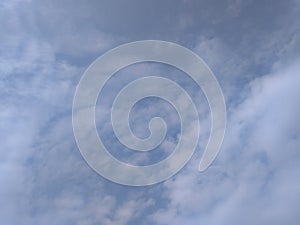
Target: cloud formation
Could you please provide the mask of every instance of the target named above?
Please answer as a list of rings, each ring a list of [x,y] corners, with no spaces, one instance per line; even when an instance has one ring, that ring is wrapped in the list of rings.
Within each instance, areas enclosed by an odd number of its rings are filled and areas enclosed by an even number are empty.
[[[298,180],[300,139],[299,134],[300,114],[298,101],[300,80],[299,41],[299,2],[291,0],[285,1],[254,1],[227,0],[199,1],[191,0],[177,1],[128,1],[124,2],[102,1],[27,1],[18,0],[0,2],[0,26],[2,30],[0,37],[0,136],[1,146],[0,169],[0,223],[11,225],[20,224],[99,224],[104,225],[121,224],[201,224],[287,224],[296,225],[300,219],[297,212],[299,208],[300,184]],[[87,66],[97,57],[109,49],[123,43],[141,39],[159,39],[176,42],[193,50],[206,61],[217,77],[227,99],[228,115],[227,134],[220,154],[212,166],[205,173],[198,173],[197,168],[210,126],[207,104],[203,95],[191,81],[185,78],[182,73],[148,64],[138,65],[111,79],[105,92],[105,98],[99,101],[99,132],[108,136],[106,144],[116,148],[111,154],[129,159],[133,154],[118,153],[119,147],[109,131],[108,119],[111,97],[126,83],[148,73],[172,78],[188,91],[199,105],[201,136],[198,150],[186,167],[174,177],[166,182],[151,187],[131,188],[111,183],[93,172],[82,158],[76,146],[72,131],[71,116],[72,100],[77,83]],[[133,112],[133,130],[142,136],[147,134],[147,121],[159,112],[166,120],[171,130],[162,146],[164,154],[151,157],[133,156],[132,162],[152,162],[171,153],[176,143],[178,118],[172,107],[158,101],[152,107],[153,99],[136,106]]]

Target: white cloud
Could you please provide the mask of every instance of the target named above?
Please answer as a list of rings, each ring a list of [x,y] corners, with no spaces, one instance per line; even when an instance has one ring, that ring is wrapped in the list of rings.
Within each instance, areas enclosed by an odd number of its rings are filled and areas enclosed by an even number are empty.
[[[299,207],[300,184],[297,178],[297,173],[299,169],[300,154],[299,150],[300,142],[299,132],[300,108],[295,101],[300,94],[299,90],[300,80],[298,74],[300,67],[299,60],[294,65],[266,76],[257,79],[250,83],[251,90],[245,101],[236,108],[232,109],[228,126],[228,132],[223,149],[214,165],[201,175],[189,169],[175,177],[172,181],[166,182],[166,195],[171,203],[166,207],[150,216],[158,224],[180,224],[184,223],[193,224],[280,224],[284,223],[295,224],[300,220],[297,211]]]
[[[0,93],[1,97],[0,116],[0,138],[1,146],[0,169],[0,216],[2,224],[123,224],[129,224],[136,221],[140,224],[244,224],[296,224],[300,220],[298,215],[300,190],[298,175],[299,167],[299,108],[296,101],[299,95],[299,61],[287,69],[283,69],[299,54],[299,36],[297,15],[300,7],[289,1],[279,2],[271,5],[259,2],[233,1],[233,5],[219,4],[190,1],[186,4],[167,2],[148,3],[133,1],[120,4],[100,2],[86,3],[58,1],[0,1],[0,23],[2,31],[0,37]],[[187,46],[196,46],[196,51],[211,67],[219,79],[227,97],[235,103],[229,105],[230,119],[223,149],[211,168],[201,175],[197,171],[199,160],[196,155],[182,172],[164,184],[143,189],[132,189],[112,184],[94,174],[81,157],[73,140],[70,113],[75,84],[90,60],[117,43],[129,40],[147,39],[160,38],[166,40],[177,40]],[[249,85],[244,85],[248,81],[265,73],[273,68],[276,72],[255,80]],[[175,147],[173,141],[164,143],[167,152]],[[149,71],[145,66],[140,71]]]

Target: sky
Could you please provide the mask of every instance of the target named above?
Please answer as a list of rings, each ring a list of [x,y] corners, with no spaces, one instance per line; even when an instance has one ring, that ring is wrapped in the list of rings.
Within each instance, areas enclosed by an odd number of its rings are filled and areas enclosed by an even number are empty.
[[[0,140],[1,145],[0,168],[0,220],[2,225],[61,225],[183,225],[233,225],[237,224],[254,225],[298,225],[300,221],[300,125],[300,73],[300,2],[296,0],[279,1],[227,0],[129,1],[63,0],[42,1],[26,0],[1,0],[0,7]],[[92,62],[107,51],[122,44],[141,40],[161,40],[177,43],[193,51],[203,59],[217,78],[224,94],[227,110],[227,127],[223,143],[217,158],[207,170],[199,173],[198,165],[208,139],[211,125],[209,107],[203,93],[191,79],[180,70],[158,63],[141,63],[130,66],[116,73],[107,83],[97,101],[96,116],[97,131],[113,156],[135,165],[144,165],[157,162],[171,154],[177,144],[180,131],[179,115],[171,104],[157,98],[147,98],[133,107],[130,119],[132,130],[140,139],[149,136],[148,124],[151,118],[161,116],[168,126],[166,138],[156,149],[147,153],[135,153],[118,142],[110,122],[110,110],[115,96],[125,85],[138,78],[155,74],[174,80],[187,91],[196,104],[200,120],[200,138],[195,152],[191,159],[179,173],[164,182],[150,186],[134,187],[117,184],[105,179],[90,168],[81,155],[76,143],[72,126],[72,106],[76,87],[84,72]]]

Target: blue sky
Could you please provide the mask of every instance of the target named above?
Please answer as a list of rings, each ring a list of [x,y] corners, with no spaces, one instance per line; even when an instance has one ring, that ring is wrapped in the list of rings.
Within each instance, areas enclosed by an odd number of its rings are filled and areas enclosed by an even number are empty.
[[[279,224],[298,225],[300,220],[299,210],[300,206],[300,108],[299,103],[300,87],[300,5],[298,0],[278,1],[227,0],[137,1],[61,1],[3,0],[0,4],[0,97],[0,140],[1,146],[0,169],[0,224],[11,225],[35,224],[118,225],[136,224],[143,225],[207,225],[226,225],[239,224],[252,225]],[[176,144],[178,132],[178,116],[170,104],[156,99],[147,99],[134,107],[131,119],[133,130],[140,137],[148,136],[147,124],[154,115],[164,117],[170,129],[164,142],[157,150],[144,155],[121,148],[112,132],[109,116],[112,100],[118,91],[127,83],[142,76],[159,75],[173,79],[184,87],[198,105],[201,127],[201,136],[195,154],[185,167],[177,175],[162,183],[145,187],[127,187],[110,182],[94,172],[83,159],[76,145],[72,129],[72,104],[76,86],[85,69],[99,56],[108,50],[121,44],[144,39],[155,39],[175,42],[194,51],[207,63],[218,79],[226,100],[228,117],[226,135],[219,155],[209,169],[202,173],[197,172],[199,160],[207,142],[210,125],[209,109],[203,93],[181,72],[165,66],[151,63],[138,64],[118,72],[109,82],[103,92],[103,97],[98,99],[96,116],[98,132],[103,136],[113,155],[133,164],[143,164],[156,161],[169,155]]]

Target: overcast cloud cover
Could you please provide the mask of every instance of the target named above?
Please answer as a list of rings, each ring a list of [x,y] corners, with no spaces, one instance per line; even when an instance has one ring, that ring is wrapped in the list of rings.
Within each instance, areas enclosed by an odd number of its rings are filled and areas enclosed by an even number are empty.
[[[296,0],[281,1],[227,0],[198,1],[194,0],[170,1],[92,1],[66,0],[60,1],[2,0],[0,4],[0,137],[1,148],[0,165],[0,223],[4,225],[58,225],[63,224],[92,225],[123,225],[127,224],[152,225],[233,225],[237,224],[252,225],[298,225],[300,221],[300,125],[300,21],[300,2]],[[71,115],[74,92],[81,76],[90,63],[106,51],[121,44],[142,39],[156,39],[175,42],[192,50],[202,57],[216,75],[223,90],[228,110],[227,131],[220,154],[209,169],[202,173],[197,172],[198,163],[206,143],[210,125],[208,108],[203,95],[185,75],[178,71],[148,63],[137,65],[119,72],[109,83],[97,105],[97,126],[112,154],[137,165],[156,161],[170,154],[177,142],[178,116],[169,104],[151,98],[133,108],[132,129],[141,137],[147,137],[147,123],[151,117],[158,115],[166,119],[170,129],[165,141],[160,148],[161,152],[144,155],[127,151],[120,152],[120,145],[113,136],[109,116],[113,96],[127,83],[141,76],[157,74],[174,79],[185,88],[198,104],[201,121],[201,137],[195,154],[184,169],[168,181],[148,187],[126,187],[108,181],[95,173],[83,159],[76,145],[72,130]]]

